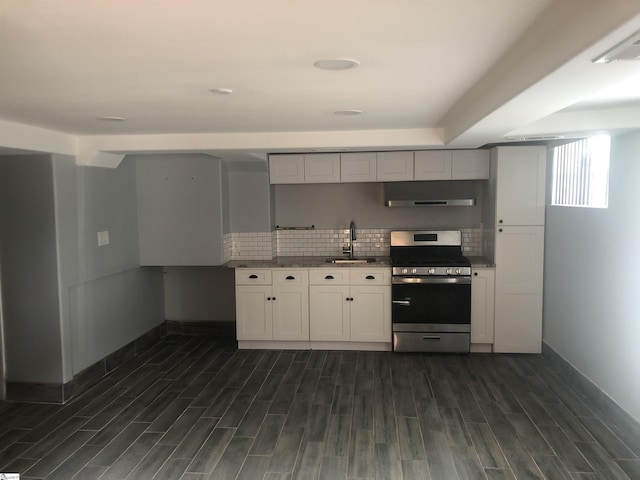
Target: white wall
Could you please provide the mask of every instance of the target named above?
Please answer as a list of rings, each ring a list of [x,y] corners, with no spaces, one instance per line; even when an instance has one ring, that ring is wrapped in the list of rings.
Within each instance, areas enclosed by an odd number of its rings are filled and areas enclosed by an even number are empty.
[[[544,301],[544,341],[636,419],[640,421],[640,316],[638,306],[640,290],[640,197],[637,190],[640,183],[640,132],[613,138],[610,177],[609,209],[595,209],[548,207],[546,214]]]

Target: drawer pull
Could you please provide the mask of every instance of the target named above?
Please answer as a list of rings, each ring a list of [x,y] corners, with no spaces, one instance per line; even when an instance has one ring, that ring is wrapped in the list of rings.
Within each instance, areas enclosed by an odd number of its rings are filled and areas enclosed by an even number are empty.
[[[441,339],[441,337],[439,336],[423,336],[423,340],[427,341],[430,340],[440,341]]]
[[[287,280],[295,280],[295,277],[290,275],[285,278]]]
[[[251,279],[257,279],[258,277],[257,275],[253,274],[248,277]]]
[[[374,280],[375,278],[375,276],[371,275],[367,275],[365,278],[368,280]]]
[[[326,275],[324,278],[327,280],[333,280],[334,278],[334,276],[332,275]]]

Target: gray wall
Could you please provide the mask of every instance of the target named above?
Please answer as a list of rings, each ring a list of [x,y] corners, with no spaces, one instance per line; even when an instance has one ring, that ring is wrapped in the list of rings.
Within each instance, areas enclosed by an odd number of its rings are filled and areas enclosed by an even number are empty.
[[[640,336],[640,323],[638,319],[638,293],[640,289],[640,251],[637,246],[640,235],[640,197],[637,192],[640,181],[640,134],[634,133],[613,139],[610,178],[609,209],[547,207],[546,218],[544,300],[544,341],[640,422],[640,350],[638,343]]]
[[[321,229],[345,228],[354,219],[358,228],[411,228],[436,227],[478,228],[481,222],[482,200],[482,182],[473,182],[478,204],[474,207],[426,207],[392,208],[384,207],[384,183],[323,184],[281,185],[274,186],[275,198],[276,224],[282,227],[298,227],[314,225]],[[429,189],[447,187],[452,182],[419,182],[425,190],[425,194],[433,194]]]
[[[265,162],[243,162],[229,165],[229,208],[231,232],[267,232],[272,231],[271,196],[268,173]]]
[[[222,238],[225,228],[224,202],[226,193],[226,178],[223,183],[221,160],[210,156],[197,154],[127,156],[130,161],[135,161],[137,173],[137,197],[140,243],[140,260],[143,265],[178,265],[219,265],[223,263],[223,249]]]
[[[35,156],[10,156],[0,157],[0,230],[6,359],[6,381],[59,383],[63,377],[62,366],[62,352],[59,310],[56,232],[54,204],[54,186],[52,176],[52,162],[49,155]]]
[[[146,332],[164,321],[164,305],[162,271],[159,267],[140,267],[138,245],[135,162],[126,157],[117,169],[69,166],[63,159],[57,159],[56,172],[60,169],[60,175],[56,176],[57,185],[67,186],[74,170],[77,184],[77,216],[60,215],[58,225],[60,238],[64,235],[72,236],[76,231],[78,250],[61,256],[61,278],[69,279],[62,287],[61,296],[69,299],[69,316],[63,318],[63,330],[69,341],[72,366],[65,373],[65,381],[70,380],[72,376]],[[98,248],[97,231],[109,230],[110,244]],[[56,200],[72,209],[72,199],[66,198],[62,188]],[[77,263],[77,281],[73,282],[74,252]]]
[[[165,314],[167,320],[188,321],[235,321],[235,292],[234,269],[211,267],[166,267],[164,279],[165,297]]]

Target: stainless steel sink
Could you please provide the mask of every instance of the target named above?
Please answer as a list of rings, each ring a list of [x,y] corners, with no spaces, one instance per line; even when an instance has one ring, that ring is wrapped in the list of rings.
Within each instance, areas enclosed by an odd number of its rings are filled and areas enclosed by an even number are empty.
[[[362,264],[373,263],[376,261],[375,258],[347,258],[340,257],[336,258],[327,258],[326,261],[327,263],[340,264]]]

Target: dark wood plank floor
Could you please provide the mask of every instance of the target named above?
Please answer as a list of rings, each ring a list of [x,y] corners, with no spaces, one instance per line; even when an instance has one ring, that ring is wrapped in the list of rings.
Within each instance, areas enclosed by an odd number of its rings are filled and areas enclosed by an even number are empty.
[[[23,479],[184,479],[398,479],[640,479],[640,442],[614,427],[601,412],[559,378],[543,357],[532,355],[441,355],[332,351],[238,351],[232,339],[170,336],[108,377],[89,392],[64,406],[0,402],[0,472],[20,472]]]

